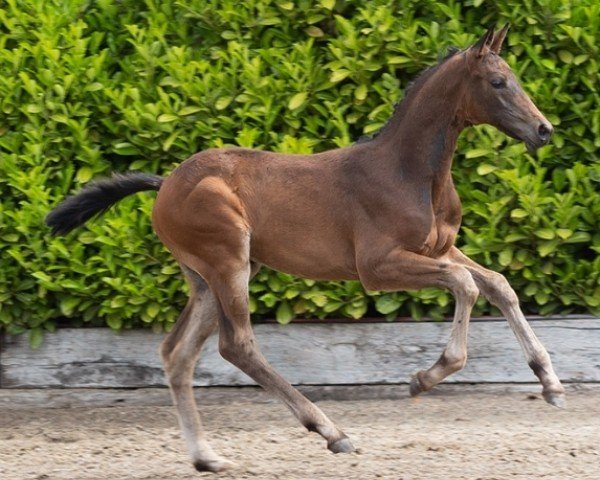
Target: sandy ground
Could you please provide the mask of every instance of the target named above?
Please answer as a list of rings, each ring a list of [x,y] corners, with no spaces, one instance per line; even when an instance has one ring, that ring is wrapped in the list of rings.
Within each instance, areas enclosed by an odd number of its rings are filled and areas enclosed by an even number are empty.
[[[405,397],[393,400],[323,401],[317,403],[352,439],[359,452],[352,454],[332,455],[321,438],[304,430],[280,403],[227,400],[201,408],[214,449],[239,464],[236,469],[219,477],[226,479],[451,479],[600,479],[600,391],[570,392],[567,410],[559,410],[546,405],[540,397],[523,392],[495,393],[475,392],[465,388],[462,392],[446,395],[428,395],[416,400]],[[122,406],[98,408],[13,408],[0,410],[0,479],[7,480],[52,479],[170,479],[218,478],[212,474],[197,474],[189,463],[172,408],[164,406]]]

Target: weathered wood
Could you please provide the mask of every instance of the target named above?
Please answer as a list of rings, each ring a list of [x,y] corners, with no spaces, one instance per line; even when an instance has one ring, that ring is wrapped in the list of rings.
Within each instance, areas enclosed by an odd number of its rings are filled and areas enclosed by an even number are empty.
[[[413,323],[281,325],[265,324],[255,326],[256,333],[265,355],[291,383],[309,385],[381,384],[405,383],[416,370],[428,367],[437,359],[447,342],[450,325],[446,323]],[[47,336],[41,348],[34,351],[30,349],[24,336],[6,337],[0,359],[0,375],[2,388],[45,387],[141,387],[166,385],[158,353],[158,346],[162,337],[146,331],[132,331],[116,334],[106,329],[64,329]],[[449,378],[447,382],[532,382],[536,380],[526,363],[516,340],[505,321],[473,321],[470,334],[469,361],[465,370]],[[543,320],[532,322],[535,330],[550,352],[558,375],[564,382],[600,382],[600,319]],[[249,378],[222,359],[218,353],[216,339],[213,335],[206,344],[195,375],[195,385],[248,385],[253,383]]]
[[[174,403],[166,387],[133,389],[111,388],[79,388],[41,389],[36,388],[18,389],[12,388],[0,389],[0,415],[10,410],[32,409],[126,406],[170,406]],[[380,385],[329,385],[325,386],[303,385],[298,386],[299,390],[312,401],[400,400],[409,398],[409,390],[406,384]],[[542,399],[540,383],[464,384],[456,383],[452,384],[442,383],[429,392],[427,396],[465,396],[475,394],[485,394],[499,396],[521,392],[525,397]],[[220,405],[239,402],[262,403],[278,403],[278,399],[270,395],[265,390],[255,386],[229,387],[195,387],[194,394],[199,405]],[[574,384],[565,385],[567,394],[578,392],[588,392],[593,395],[600,395],[600,383]]]

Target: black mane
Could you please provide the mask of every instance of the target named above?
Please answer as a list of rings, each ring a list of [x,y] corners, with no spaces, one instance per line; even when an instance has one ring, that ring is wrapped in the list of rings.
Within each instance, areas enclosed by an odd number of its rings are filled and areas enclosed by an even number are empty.
[[[459,48],[452,46],[447,49],[446,55],[439,60],[437,64],[431,66],[425,69],[414,78],[407,86],[404,92],[404,97],[393,105],[393,113],[385,124],[377,131],[370,135],[362,135],[356,142],[357,144],[364,143],[374,140],[376,138],[389,127],[391,121],[397,117],[397,115],[401,115],[402,107],[407,103],[406,100],[410,97],[413,92],[419,91],[429,77],[442,65],[449,59],[461,52]]]

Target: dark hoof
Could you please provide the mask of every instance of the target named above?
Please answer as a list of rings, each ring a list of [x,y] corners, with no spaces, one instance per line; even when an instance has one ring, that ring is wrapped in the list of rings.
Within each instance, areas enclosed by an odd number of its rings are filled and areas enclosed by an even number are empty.
[[[328,449],[334,453],[350,453],[355,451],[355,448],[347,437],[344,437],[328,445]]]
[[[195,469],[199,472],[210,472],[217,473],[225,471],[235,467],[234,463],[221,458],[217,458],[212,460],[202,460],[194,462]]]
[[[542,392],[542,395],[546,402],[558,408],[566,408],[566,399],[564,393],[554,392]]]
[[[420,381],[419,380],[418,375],[420,374],[416,373],[418,374],[413,375],[410,382],[409,389],[410,395],[411,397],[415,397],[419,395],[421,393],[426,391],[422,386]]]

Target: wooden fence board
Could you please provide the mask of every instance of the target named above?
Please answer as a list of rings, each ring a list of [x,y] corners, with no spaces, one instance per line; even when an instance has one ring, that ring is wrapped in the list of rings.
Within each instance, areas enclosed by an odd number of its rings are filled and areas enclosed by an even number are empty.
[[[261,324],[255,326],[255,331],[264,354],[291,383],[307,385],[390,384],[407,382],[414,371],[429,367],[440,355],[448,339],[450,323],[421,322],[417,323],[293,324],[289,325]],[[107,329],[64,329],[48,335],[39,350],[30,350],[25,336],[5,337],[0,355],[0,387],[7,388],[48,387],[145,387],[166,385],[157,348],[162,336],[145,331],[130,331],[116,334]],[[523,383],[536,381],[525,360],[516,340],[505,321],[473,321],[470,330],[469,361],[463,371],[449,378],[447,382],[512,382]],[[550,319],[531,322],[536,332],[549,351],[559,378],[567,382],[600,382],[600,319],[582,318],[563,320]],[[254,384],[249,378],[221,358],[218,352],[216,337],[212,336],[207,342],[195,373],[195,385],[200,386]]]

